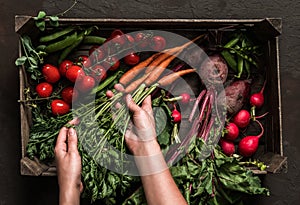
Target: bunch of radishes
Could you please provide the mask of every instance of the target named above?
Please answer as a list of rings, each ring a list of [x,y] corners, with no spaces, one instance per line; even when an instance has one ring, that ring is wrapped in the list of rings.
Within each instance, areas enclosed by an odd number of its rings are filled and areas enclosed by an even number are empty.
[[[236,152],[236,148],[235,143],[236,139],[240,136],[241,130],[246,130],[251,122],[255,122],[259,124],[261,131],[259,135],[253,136],[252,135],[246,136],[241,139],[238,144],[238,152],[241,156],[246,157],[250,157],[257,151],[260,137],[264,134],[264,129],[261,123],[258,119],[260,117],[255,117],[255,114],[253,114],[256,108],[261,108],[264,103],[264,96],[263,94],[265,86],[265,82],[262,89],[258,92],[251,95],[250,98],[251,111],[250,112],[246,109],[240,109],[231,119],[227,124],[224,130],[224,136],[220,140],[220,145],[224,154],[231,156]]]

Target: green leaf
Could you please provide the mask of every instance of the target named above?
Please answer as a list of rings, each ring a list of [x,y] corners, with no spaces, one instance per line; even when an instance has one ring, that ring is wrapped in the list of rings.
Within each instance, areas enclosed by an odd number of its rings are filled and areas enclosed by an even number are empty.
[[[54,21],[50,20],[50,25],[56,27],[60,26],[59,25],[59,22],[58,21]]]
[[[27,57],[26,56],[22,56],[18,58],[17,58],[15,62],[15,65],[18,66],[24,65],[27,59]]]
[[[54,22],[58,21],[59,19],[59,17],[57,16],[49,16],[49,19]]]
[[[41,20],[43,21],[36,21],[35,24],[41,31],[44,31],[45,29],[45,21]]]
[[[45,18],[46,16],[46,12],[44,11],[39,11],[39,12],[37,16],[38,17],[34,17],[35,20],[40,20]]]

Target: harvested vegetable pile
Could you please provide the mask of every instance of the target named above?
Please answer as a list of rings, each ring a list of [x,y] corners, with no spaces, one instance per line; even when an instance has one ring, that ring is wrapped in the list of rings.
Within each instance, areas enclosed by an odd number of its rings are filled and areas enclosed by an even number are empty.
[[[266,114],[255,116],[263,111],[264,100],[263,93],[266,82],[260,63],[259,45],[248,36],[246,31],[237,29],[225,34],[221,38],[217,38],[208,31],[204,31],[184,37],[167,32],[155,30],[124,31],[116,29],[102,31],[99,26],[76,26],[60,27],[56,18],[45,21],[46,16],[41,13],[35,20],[41,30],[38,41],[32,39],[29,34],[20,36],[23,55],[16,60],[16,65],[22,67],[26,73],[26,88],[24,92],[26,99],[20,102],[28,106],[32,113],[32,124],[26,152],[28,157],[32,159],[36,158],[45,164],[52,163],[54,156],[54,145],[59,129],[75,116],[80,117],[80,123],[76,128],[79,138],[79,149],[82,160],[82,177],[85,189],[82,196],[89,199],[93,202],[98,200],[106,204],[146,204],[138,173],[124,141],[124,134],[130,120],[130,116],[123,101],[123,96],[130,92],[135,102],[139,105],[148,95],[152,96],[158,139],[175,181],[189,204],[241,204],[244,195],[262,194],[269,195],[269,191],[261,186],[260,179],[244,166],[250,164],[265,170],[265,165],[251,158],[256,152],[264,133],[263,118]],[[125,88],[124,92],[119,92],[114,89],[115,83],[121,83]],[[260,90],[250,90],[252,83],[260,84]],[[112,90],[114,94],[113,98],[107,99],[106,90]],[[246,131],[250,126],[255,128],[256,134]],[[116,103],[120,103],[121,109],[115,109]]]

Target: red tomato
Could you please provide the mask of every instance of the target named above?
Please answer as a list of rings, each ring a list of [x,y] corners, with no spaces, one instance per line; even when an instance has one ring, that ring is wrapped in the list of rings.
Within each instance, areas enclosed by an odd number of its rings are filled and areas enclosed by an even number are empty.
[[[116,35],[113,37],[112,38],[111,42],[114,44],[118,44],[119,46],[123,46],[126,42],[126,40],[125,35]]]
[[[136,43],[137,42],[138,47],[143,48],[147,48],[145,47],[149,46],[149,40],[146,35],[145,33],[139,32],[135,35],[134,39]]]
[[[94,88],[95,84],[95,79],[93,77],[89,76],[84,76],[84,78],[76,84],[76,88],[81,92],[84,93],[89,91],[93,89],[91,88]]]
[[[150,46],[153,50],[158,51],[163,51],[161,50],[165,49],[166,45],[166,41],[164,37],[160,36],[154,36],[151,38],[150,45]]]
[[[103,66],[106,70],[114,71],[118,69],[120,65],[120,62],[118,58],[114,56],[112,56],[107,58],[106,59],[102,64]]]
[[[137,65],[135,64],[139,63],[140,59],[140,56],[135,53],[131,52],[133,53],[131,53],[128,55],[124,57],[124,62],[128,65]]]
[[[91,66],[92,64],[92,62],[90,58],[88,58],[90,57],[85,55],[81,55],[77,58],[76,62],[81,63],[83,67],[87,68]]]
[[[97,82],[104,81],[102,80],[106,79],[107,75],[107,73],[104,67],[98,64],[92,67],[91,75]]]
[[[60,78],[60,74],[58,68],[50,64],[45,64],[42,69],[42,73],[46,81],[50,83],[54,83],[58,82]]]
[[[92,60],[92,62],[97,62],[103,60],[105,56],[105,53],[103,47],[97,46],[93,46],[89,51],[89,55],[91,56],[89,56]]]
[[[72,82],[75,83],[77,79],[78,80],[82,80],[85,75],[84,71],[80,66],[76,65],[72,65],[66,72],[66,78]]]
[[[65,76],[67,70],[72,64],[73,66],[73,62],[69,60],[65,60],[61,62],[59,66],[59,71],[61,76]]]
[[[123,35],[124,34],[120,29],[116,29],[111,33],[110,37],[113,38],[117,36],[118,35]]]
[[[64,101],[59,99],[56,99],[51,102],[51,109],[53,114],[56,115],[63,115],[69,112],[70,110],[70,108],[69,104]]]
[[[127,38],[127,42],[129,45],[133,45],[135,41],[132,35],[128,34],[125,34],[126,38]]]
[[[53,90],[53,86],[50,83],[44,82],[40,83],[36,86],[36,91],[39,97],[45,98],[51,96]]]
[[[70,104],[72,104],[72,102],[77,100],[78,98],[79,92],[78,94],[77,88],[76,90],[73,86],[69,86],[67,87],[66,87],[62,90],[61,95],[64,101]]]

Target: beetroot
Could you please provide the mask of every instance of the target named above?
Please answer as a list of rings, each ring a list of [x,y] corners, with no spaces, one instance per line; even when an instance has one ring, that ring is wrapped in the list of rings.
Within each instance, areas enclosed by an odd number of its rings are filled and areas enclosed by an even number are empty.
[[[220,145],[223,152],[225,154],[228,156],[230,156],[234,154],[235,152],[235,146],[233,142],[222,138],[221,140],[220,138]]]
[[[226,81],[228,73],[228,67],[225,60],[219,55],[217,54],[211,56],[203,62],[200,68],[199,72],[201,79],[206,83],[204,84],[209,83],[218,84],[223,83]]]
[[[237,138],[239,134],[239,130],[238,126],[235,123],[231,122],[225,127],[225,129],[226,133],[225,133],[224,137],[229,140],[233,141]]]
[[[246,110],[241,110],[234,116],[232,121],[240,128],[244,128],[248,126],[250,122],[251,117],[249,112]]]
[[[257,150],[258,149],[259,141],[260,137],[263,135],[264,131],[264,129],[261,123],[257,120],[254,122],[256,122],[260,125],[261,129],[261,133],[259,135],[255,136],[247,136],[242,139],[239,143],[238,148],[240,154],[245,157],[249,157],[253,155]]]
[[[237,113],[243,106],[247,99],[249,94],[250,81],[248,80],[237,80],[239,81],[235,81],[225,88],[226,104],[228,113],[231,114]]]

